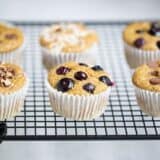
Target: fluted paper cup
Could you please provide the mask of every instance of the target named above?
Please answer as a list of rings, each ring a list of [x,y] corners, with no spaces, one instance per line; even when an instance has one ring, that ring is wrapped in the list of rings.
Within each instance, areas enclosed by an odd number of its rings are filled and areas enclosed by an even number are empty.
[[[4,94],[0,94],[0,121],[5,121],[3,120],[8,119],[14,116],[18,113],[19,113],[22,108],[24,104],[24,100],[26,95],[29,84],[29,80],[27,78],[27,81],[25,85],[18,91],[16,91],[12,93],[6,94],[8,93]]]
[[[74,120],[82,121],[83,120],[91,120],[99,116],[103,113],[106,108],[107,103],[108,103],[110,91],[111,91],[111,88],[108,88],[106,91],[99,94],[93,95],[84,96],[76,95],[72,95],[58,91],[51,86],[47,80],[46,83],[49,95],[50,102],[54,112],[55,112],[67,118]]]
[[[141,49],[137,49],[137,48],[131,46],[124,42],[124,49],[126,60],[128,64],[131,69],[134,69],[143,64],[149,63],[150,61],[154,61],[158,59],[160,59],[160,50],[152,51],[146,51]]]
[[[160,116],[160,93],[146,90],[139,88],[135,86],[135,91],[138,104],[140,106],[141,110],[145,112],[147,114],[151,116]]]
[[[97,45],[94,45],[93,47],[84,52],[80,53],[69,53],[57,52],[51,51],[43,47],[41,47],[42,57],[42,61],[46,69],[48,69],[48,70],[60,64],[62,64],[66,62],[73,61],[87,63],[91,64],[95,64],[97,60],[97,52],[98,48]]]
[[[25,45],[24,43],[21,47],[13,51],[8,52],[4,53],[0,53],[0,61],[4,63],[7,63],[16,64],[20,66],[22,66],[22,57],[25,46]]]

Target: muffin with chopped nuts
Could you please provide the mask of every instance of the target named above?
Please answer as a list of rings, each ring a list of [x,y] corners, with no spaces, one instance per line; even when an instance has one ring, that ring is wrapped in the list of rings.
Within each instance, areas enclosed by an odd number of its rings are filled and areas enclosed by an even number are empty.
[[[148,114],[152,116],[160,116],[160,60],[156,61],[154,61],[147,64],[145,64],[137,68],[134,73],[133,76],[132,80],[135,87],[137,101],[142,110]]]
[[[41,32],[39,40],[42,51],[42,57],[43,63],[47,69],[49,69],[59,64],[64,63],[68,61],[78,61],[85,62],[94,63],[96,59],[96,52],[98,41],[98,37],[96,32],[92,30],[87,28],[85,25],[76,23],[68,23],[64,24],[58,24],[52,25],[46,28]]]
[[[4,121],[4,120],[9,118],[15,115],[19,112],[23,105],[25,96],[27,91],[28,85],[28,80],[22,69],[18,66],[14,64],[6,63],[0,63],[0,121]]]
[[[59,114],[64,116],[64,117],[76,120],[87,120],[95,118],[101,114],[102,114],[106,107],[109,96],[110,91],[112,86],[113,86],[113,82],[111,81],[110,77],[99,65],[91,66],[88,65],[83,63],[72,62],[68,62],[63,64],[62,64],[50,70],[48,77],[47,88],[48,88],[51,105],[54,111]]]
[[[0,61],[7,63],[12,63],[16,64],[21,65],[22,58],[22,54],[24,47],[24,36],[21,30],[18,28],[10,24],[6,23],[4,23],[0,22]]]
[[[150,62],[160,58],[160,22],[136,22],[130,24],[124,29],[123,36],[124,46],[126,59],[128,64],[129,64],[130,68],[135,68],[142,64]]]

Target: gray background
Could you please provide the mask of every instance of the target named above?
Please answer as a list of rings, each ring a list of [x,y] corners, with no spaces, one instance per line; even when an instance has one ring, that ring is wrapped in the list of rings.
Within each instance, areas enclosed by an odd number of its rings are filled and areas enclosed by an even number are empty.
[[[117,21],[124,20],[147,19],[160,19],[160,0],[143,0],[139,1],[121,0],[33,0],[0,0],[0,19],[5,20],[20,20],[26,21],[30,20],[34,21],[59,20],[96,20],[100,21],[107,20]],[[109,159],[113,159],[117,160],[121,159],[126,160],[140,159],[142,160],[159,159],[159,155],[160,141],[114,141],[82,142],[33,142],[4,142],[0,147],[0,160],[10,160],[8,159],[17,160],[21,159],[26,160],[34,159],[43,160],[49,160],[53,159],[64,160],[68,159],[71,160],[81,160],[83,159],[88,160]]]

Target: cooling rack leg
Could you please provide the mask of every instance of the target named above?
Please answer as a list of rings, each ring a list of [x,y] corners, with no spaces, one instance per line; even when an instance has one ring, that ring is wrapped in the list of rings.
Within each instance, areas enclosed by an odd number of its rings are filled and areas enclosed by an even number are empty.
[[[1,144],[5,136],[6,136],[7,130],[6,122],[1,122],[0,120],[0,144]]]

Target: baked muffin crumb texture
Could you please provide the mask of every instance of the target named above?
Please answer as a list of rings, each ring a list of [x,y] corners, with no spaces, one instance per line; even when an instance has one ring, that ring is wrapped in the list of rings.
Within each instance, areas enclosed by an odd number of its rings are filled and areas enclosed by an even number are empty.
[[[61,24],[53,25],[44,29],[41,34],[40,37],[40,45],[50,50],[59,51],[60,51],[64,53],[80,53],[85,51],[92,47],[94,44],[98,42],[98,38],[97,33],[81,24],[72,23],[70,24]]]
[[[24,37],[22,31],[18,28],[11,26],[3,24],[0,23],[0,53],[7,53],[11,51],[13,51],[17,49],[22,45],[24,41]]]
[[[133,79],[132,77],[133,82],[137,87],[147,90],[156,92],[160,92],[160,60],[158,61],[152,62],[148,64],[145,64],[137,68],[133,75]]]

